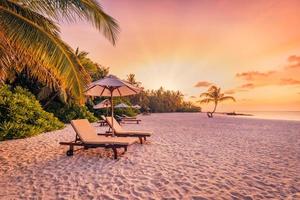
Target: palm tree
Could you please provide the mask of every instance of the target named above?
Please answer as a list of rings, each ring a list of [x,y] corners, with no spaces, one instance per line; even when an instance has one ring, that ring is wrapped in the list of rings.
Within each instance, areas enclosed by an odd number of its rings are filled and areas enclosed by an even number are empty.
[[[141,86],[141,82],[137,81],[135,77],[135,74],[128,74],[127,77],[127,81],[131,84],[137,87],[140,87]]]
[[[82,97],[84,88],[90,81],[90,77],[76,56],[70,46],[63,42],[59,35],[60,31],[57,22],[63,19],[69,22],[74,22],[80,20],[86,20],[90,22],[114,45],[116,41],[119,30],[117,22],[111,17],[104,12],[100,4],[95,0],[0,0],[0,80],[4,81],[9,76],[11,71],[17,72],[26,68],[30,74],[51,87],[59,87],[66,90],[76,97]]]
[[[216,110],[218,103],[221,102],[228,100],[231,100],[236,101],[234,97],[230,96],[225,96],[225,94],[223,93],[221,93],[221,88],[216,86],[211,86],[208,90],[200,95],[200,97],[205,97],[198,102],[203,103],[208,103],[213,102],[214,104],[214,108],[212,112],[207,112],[208,117],[211,118],[213,117],[213,114]]]

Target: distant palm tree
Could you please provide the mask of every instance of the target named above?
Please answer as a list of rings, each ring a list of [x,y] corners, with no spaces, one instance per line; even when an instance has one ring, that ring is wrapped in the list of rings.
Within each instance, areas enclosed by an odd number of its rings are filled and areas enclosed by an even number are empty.
[[[29,74],[50,86],[54,85],[65,88],[75,96],[82,96],[84,88],[90,80],[89,75],[83,67],[71,48],[67,44],[63,42],[59,35],[60,31],[57,22],[63,20],[70,22],[74,22],[80,20],[86,20],[90,22],[114,45],[116,41],[119,30],[117,22],[111,17],[104,12],[100,4],[95,0],[0,0],[0,80],[4,81],[9,75],[11,71],[17,72],[26,68]],[[53,78],[58,81],[53,83]]]
[[[127,81],[131,84],[137,87],[140,87],[141,86],[141,82],[137,81],[136,82],[135,74],[128,74],[127,77]]]
[[[208,117],[211,118],[213,117],[213,114],[216,110],[217,106],[219,102],[222,102],[226,100],[231,100],[235,101],[235,98],[231,96],[225,96],[225,94],[223,93],[221,93],[221,88],[219,88],[216,86],[211,86],[208,90],[208,91],[201,94],[200,97],[205,97],[198,102],[203,103],[208,103],[213,102],[214,104],[214,108],[212,112],[207,112]]]

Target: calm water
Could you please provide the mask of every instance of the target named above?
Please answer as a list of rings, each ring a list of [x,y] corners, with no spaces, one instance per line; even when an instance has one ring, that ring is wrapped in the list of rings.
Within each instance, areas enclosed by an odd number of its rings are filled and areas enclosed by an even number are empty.
[[[289,120],[293,120],[300,121],[300,111],[246,111],[242,112],[238,112],[241,113],[251,114],[254,116],[240,116],[243,117],[257,118],[266,119],[272,119]]]

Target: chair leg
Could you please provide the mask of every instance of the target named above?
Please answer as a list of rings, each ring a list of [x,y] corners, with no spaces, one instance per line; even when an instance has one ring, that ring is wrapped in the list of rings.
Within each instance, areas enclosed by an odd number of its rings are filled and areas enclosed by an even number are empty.
[[[69,149],[66,153],[67,156],[73,156],[74,149],[73,145],[70,145]]]
[[[117,150],[114,146],[112,149],[114,154],[114,159],[117,159]]]
[[[124,152],[127,152],[127,146],[124,147]]]
[[[147,140],[145,135],[144,140],[146,141]]]
[[[143,140],[142,137],[139,137],[140,143],[143,144]]]

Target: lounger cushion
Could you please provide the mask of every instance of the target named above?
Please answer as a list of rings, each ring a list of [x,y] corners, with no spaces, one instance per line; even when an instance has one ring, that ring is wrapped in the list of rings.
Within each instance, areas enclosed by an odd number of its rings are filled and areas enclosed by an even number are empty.
[[[116,132],[115,133],[119,135],[125,134],[123,135],[140,135],[147,136],[151,136],[152,132],[146,131],[130,131],[125,130]]]
[[[124,130],[120,125],[114,118],[110,117],[106,117],[106,120],[110,127],[112,127],[112,120],[113,122],[113,128],[116,134],[121,134],[134,135],[132,136],[137,135],[142,135],[149,136],[153,133],[149,131],[139,131],[133,130],[127,131],[129,130]]]
[[[72,126],[79,137],[82,141],[83,142],[87,144],[109,144],[128,145],[133,144],[133,143],[137,142],[137,140],[133,138],[119,137],[112,137],[98,136],[94,127],[89,123],[87,119],[79,119],[77,120],[72,120],[71,123]]]

